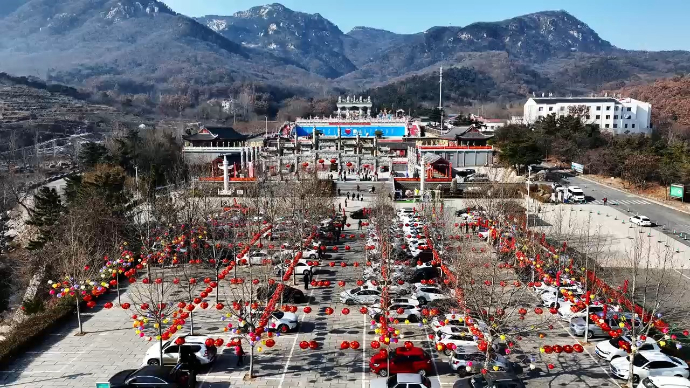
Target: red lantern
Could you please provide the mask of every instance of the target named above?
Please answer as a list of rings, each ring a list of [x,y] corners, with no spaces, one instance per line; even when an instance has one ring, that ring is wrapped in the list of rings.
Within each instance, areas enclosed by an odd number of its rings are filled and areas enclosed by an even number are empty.
[[[96,306],[96,302],[94,301],[91,301],[87,302],[87,307],[90,308],[94,308]]]
[[[534,309],[535,313],[539,315],[543,313],[543,309],[538,307]]]
[[[328,306],[325,310],[326,315],[330,315],[333,314],[334,310],[333,308],[329,307]]]
[[[378,349],[380,346],[381,345],[379,341],[374,340],[374,341],[371,342],[371,347],[374,349]]]
[[[350,343],[347,341],[343,341],[340,346],[340,349],[343,350],[348,349],[350,347]]]
[[[344,282],[346,281],[339,281],[338,284],[340,287],[344,287],[346,283]]]
[[[305,314],[306,312],[307,314],[311,312],[312,310],[313,309],[309,306],[305,306],[303,310]]]
[[[265,343],[268,348],[270,348],[274,346],[276,341],[271,338],[270,337],[267,341],[266,339],[266,343]]]
[[[410,349],[413,348],[413,343],[410,341],[405,341],[404,346],[406,349]]]
[[[350,342],[350,348],[354,350],[358,349],[360,346],[360,345],[358,341],[354,341]]]
[[[359,311],[360,311],[361,314],[366,314],[368,311],[367,307],[363,307],[365,306],[361,307]]]
[[[104,304],[104,308],[109,309],[113,307],[113,303],[109,302],[107,302]]]
[[[331,159],[330,162],[332,164],[334,164],[338,161],[335,159]]]
[[[309,343],[306,341],[301,341],[299,345],[301,349],[306,350],[308,347],[309,349]]]
[[[325,162],[324,159],[320,159],[317,161],[321,164],[323,164]]]
[[[342,311],[341,311],[343,315],[348,315],[350,312],[349,308],[343,308]]]
[[[185,343],[185,339],[183,337],[179,337],[175,340],[175,344],[178,345],[183,345]]]
[[[126,302],[121,304],[121,307],[126,310],[130,308],[131,307],[130,303],[129,303]]]
[[[582,353],[584,350],[583,346],[579,344],[576,344],[572,346],[573,350],[578,353]]]
[[[214,346],[214,342],[213,339],[209,338],[205,340],[205,345],[208,347]]]
[[[315,340],[311,340],[309,343],[309,348],[313,350],[316,350],[318,348],[318,344]]]

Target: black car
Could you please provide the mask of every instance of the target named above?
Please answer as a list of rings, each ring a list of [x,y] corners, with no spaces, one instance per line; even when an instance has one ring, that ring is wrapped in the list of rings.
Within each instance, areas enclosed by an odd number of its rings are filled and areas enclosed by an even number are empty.
[[[283,301],[291,303],[301,303],[306,302],[306,298],[303,292],[296,288],[290,286],[286,284],[283,289]],[[278,286],[278,283],[273,283],[275,284],[267,286],[262,286],[257,289],[257,298],[259,299],[268,300],[275,292]]]
[[[419,283],[423,280],[429,280],[438,278],[440,275],[440,268],[436,267],[425,267],[416,269],[410,282],[413,283]]]
[[[190,387],[188,373],[179,370],[175,367],[169,366],[145,366],[137,370],[133,369],[122,371],[116,374],[108,380],[111,388],[140,387],[180,388],[186,388]]]
[[[508,372],[489,372],[483,375],[479,374],[467,379],[457,380],[453,385],[453,388],[486,388],[490,387],[499,388],[526,388],[524,384],[519,377],[512,373]]]

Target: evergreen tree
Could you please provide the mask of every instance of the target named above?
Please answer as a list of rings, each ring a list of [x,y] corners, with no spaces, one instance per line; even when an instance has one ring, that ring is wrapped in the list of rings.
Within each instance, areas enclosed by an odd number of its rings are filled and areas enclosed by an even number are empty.
[[[66,199],[67,204],[73,204],[76,200],[78,196],[82,183],[82,175],[70,175],[65,178],[66,185],[64,190],[64,194]]]
[[[436,123],[440,123],[442,119],[442,116],[445,117],[445,114],[443,114],[443,110],[438,108],[434,108],[432,112],[430,113],[429,117],[429,121],[432,122]]]
[[[103,163],[106,159],[108,155],[108,150],[104,145],[94,142],[90,142],[83,145],[81,150],[79,154],[79,161],[82,166],[89,168],[91,168],[98,164]]]
[[[39,249],[52,239],[52,231],[64,209],[60,197],[54,188],[43,187],[34,195],[34,207],[29,219],[28,224],[38,229],[38,238],[29,242],[28,249],[32,250]]]

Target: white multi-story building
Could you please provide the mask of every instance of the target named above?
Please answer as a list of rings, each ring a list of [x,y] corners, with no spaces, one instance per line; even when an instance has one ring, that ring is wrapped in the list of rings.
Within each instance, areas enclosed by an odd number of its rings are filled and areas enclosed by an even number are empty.
[[[524,104],[524,122],[529,125],[541,118],[551,114],[558,116],[574,115],[580,117],[585,124],[598,124],[601,130],[615,134],[634,133],[649,133],[651,129],[651,104],[630,98],[598,97],[532,97]]]

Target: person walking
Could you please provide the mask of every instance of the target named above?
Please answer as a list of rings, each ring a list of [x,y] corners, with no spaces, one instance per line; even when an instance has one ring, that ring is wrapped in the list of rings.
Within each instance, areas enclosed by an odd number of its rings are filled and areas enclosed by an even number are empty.
[[[243,366],[243,357],[245,354],[240,342],[240,344],[237,345],[235,351],[237,357],[237,361],[236,366],[238,367]]]
[[[180,346],[180,357],[178,361],[176,368],[180,370],[187,371],[189,378],[189,387],[196,387],[196,376],[197,372],[201,365],[200,361],[196,357],[189,346]]]
[[[338,210],[339,212],[342,211],[342,204],[340,203],[338,203]]]
[[[338,195],[339,197],[341,194],[341,190],[339,187],[337,191]]]
[[[607,198],[605,197],[604,196],[603,201],[604,206],[608,205],[607,204]]]
[[[303,275],[303,279],[305,290],[308,290],[309,288],[309,280],[310,282],[309,276],[309,272],[307,272]]]
[[[347,199],[345,199],[344,203],[345,209],[347,206],[347,202],[349,198]]]
[[[358,221],[358,230],[362,230],[362,223],[361,219],[359,220]]]
[[[358,184],[356,187],[357,192],[360,192],[360,187]]]
[[[348,191],[346,194],[346,197],[349,201],[350,197],[350,193]]]

